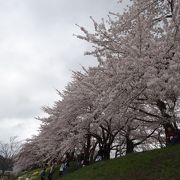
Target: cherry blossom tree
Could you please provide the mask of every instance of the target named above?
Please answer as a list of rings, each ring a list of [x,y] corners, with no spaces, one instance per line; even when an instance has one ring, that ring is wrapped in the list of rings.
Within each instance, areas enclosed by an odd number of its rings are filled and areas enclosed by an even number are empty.
[[[106,23],[103,21],[99,24],[92,18],[95,29],[95,33],[89,33],[84,27],[80,27],[85,35],[78,35],[77,37],[93,44],[94,50],[85,54],[96,56],[99,62],[99,66],[108,71],[112,71],[112,79],[115,78],[113,86],[118,88],[111,88],[114,97],[116,97],[123,91],[122,97],[124,97],[126,103],[124,103],[128,108],[140,113],[141,118],[137,117],[137,119],[148,122],[164,127],[168,122],[177,128],[179,120],[177,115],[179,92],[179,39],[179,1],[154,1],[134,0],[132,6],[122,15],[113,12],[112,15]],[[119,82],[115,82],[118,78]]]
[[[98,62],[98,66],[87,69],[83,68],[83,72],[74,72],[72,81],[68,84],[63,92],[58,92],[60,96],[60,100],[56,101],[53,107],[44,107],[43,110],[47,113],[47,117],[38,118],[42,123],[39,135],[24,145],[20,154],[19,162],[26,162],[30,167],[34,163],[38,165],[47,160],[53,159],[60,160],[67,153],[74,155],[82,154],[85,164],[94,161],[99,152],[103,159],[109,159],[112,150],[116,150],[116,154],[127,154],[132,152],[136,149],[150,149],[153,147],[163,147],[165,143],[165,132],[167,123],[178,129],[179,124],[180,89],[180,0],[132,0],[129,6],[123,14],[117,13],[110,13],[106,22],[104,19],[99,24],[91,17],[94,27],[94,32],[89,32],[86,28],[78,26],[84,34],[76,36],[92,44],[92,50],[84,54],[88,55],[95,56]],[[33,148],[33,153],[28,150]]]

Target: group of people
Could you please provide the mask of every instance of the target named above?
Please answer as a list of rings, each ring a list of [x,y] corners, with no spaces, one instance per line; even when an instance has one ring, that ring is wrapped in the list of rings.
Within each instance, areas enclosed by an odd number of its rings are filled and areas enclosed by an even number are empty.
[[[48,179],[48,180],[52,180],[55,169],[55,165],[53,162],[50,166],[50,168],[47,175]],[[41,180],[45,180],[46,174],[46,168],[45,166],[41,172],[40,171],[40,176]]]
[[[53,175],[55,171],[55,163],[52,163],[50,166],[49,172],[48,170],[46,173],[46,167],[44,168],[43,169],[40,173],[40,176],[41,180],[45,180],[46,177],[48,177],[48,180],[53,180]],[[59,175],[61,176],[64,175],[64,172],[67,167],[69,167],[69,163],[67,161],[63,161],[60,165],[59,171]]]

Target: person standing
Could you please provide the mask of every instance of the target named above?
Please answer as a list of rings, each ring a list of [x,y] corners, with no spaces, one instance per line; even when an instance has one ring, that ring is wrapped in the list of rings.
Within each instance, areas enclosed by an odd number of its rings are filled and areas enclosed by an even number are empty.
[[[48,177],[48,180],[52,180],[53,175],[55,170],[55,167],[54,162],[51,166]]]
[[[40,172],[40,176],[41,180],[45,180],[46,170],[46,168],[45,168]]]
[[[63,161],[60,166],[59,173],[60,177],[61,176],[64,174],[65,164]]]

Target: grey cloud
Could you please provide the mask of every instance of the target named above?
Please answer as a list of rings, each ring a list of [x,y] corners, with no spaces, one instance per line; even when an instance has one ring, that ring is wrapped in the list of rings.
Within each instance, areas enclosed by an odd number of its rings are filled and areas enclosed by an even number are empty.
[[[25,140],[25,138],[29,138],[33,135],[32,134],[36,135],[38,133],[37,128],[39,126],[40,122],[36,120],[36,121],[31,118],[32,119],[23,119],[17,118],[19,119],[15,119],[11,118],[13,119],[2,119],[1,121],[0,132],[0,141],[8,141],[10,137],[17,136],[19,140]]]

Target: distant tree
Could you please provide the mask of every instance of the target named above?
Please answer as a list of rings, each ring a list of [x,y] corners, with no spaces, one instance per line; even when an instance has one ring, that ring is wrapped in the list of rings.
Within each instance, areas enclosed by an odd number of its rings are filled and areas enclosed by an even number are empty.
[[[10,142],[1,142],[0,140],[0,171],[1,169],[3,173],[3,175],[6,170],[13,170],[13,168],[15,160],[16,157],[19,152],[20,147],[20,143],[21,142],[17,141],[17,137],[11,137],[9,141]]]

